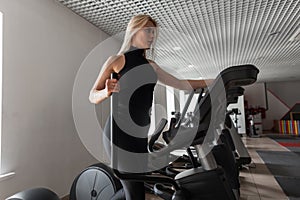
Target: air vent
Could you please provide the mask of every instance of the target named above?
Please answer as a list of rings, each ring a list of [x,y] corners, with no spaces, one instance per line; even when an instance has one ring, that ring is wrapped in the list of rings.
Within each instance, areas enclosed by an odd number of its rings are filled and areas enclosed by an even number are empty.
[[[289,40],[289,41],[294,42],[295,41],[299,41],[300,39],[300,27],[298,27],[298,28]]]

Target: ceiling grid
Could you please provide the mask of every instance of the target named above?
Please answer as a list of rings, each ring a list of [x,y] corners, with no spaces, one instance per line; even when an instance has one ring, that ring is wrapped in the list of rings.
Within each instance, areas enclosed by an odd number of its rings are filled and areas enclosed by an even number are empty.
[[[298,53],[298,59],[300,54],[299,49],[300,49],[299,45],[294,47],[298,47],[295,49],[293,48],[294,44],[293,43],[288,41],[289,37],[287,36],[290,35],[292,31],[291,30],[292,27],[288,26],[288,24],[286,21],[282,22],[283,21],[282,18],[280,20],[283,25],[282,26],[279,30],[279,28],[275,29],[283,36],[279,37],[276,35],[275,34],[277,41],[273,42],[274,44],[275,50],[272,51],[271,54],[269,52],[270,52],[270,48],[269,50],[268,54],[269,54],[272,55],[268,58],[273,60],[273,63],[277,62],[280,63],[284,63],[287,61],[291,62],[293,59],[291,60],[287,54],[288,51],[290,56],[292,50],[296,50],[295,53]],[[292,21],[293,17],[288,16],[291,21]],[[298,13],[299,11],[299,6],[298,8]],[[299,21],[299,16],[298,18],[298,23]],[[268,66],[271,67],[273,66]],[[298,52],[297,50],[298,48]]]
[[[174,74],[178,73],[186,78],[215,77],[217,73],[229,66],[248,63],[256,65],[260,70],[259,81],[292,79],[300,80],[300,46],[299,41],[289,42],[290,38],[300,26],[300,0],[203,0],[199,1],[189,0],[165,0],[161,1],[155,0],[56,0],[58,1],[108,34],[114,36],[125,31],[128,22],[132,16],[142,13],[151,15],[158,23],[160,27],[159,39],[156,48],[156,62],[162,66],[167,71]],[[174,47],[180,47],[180,50],[174,50]]]

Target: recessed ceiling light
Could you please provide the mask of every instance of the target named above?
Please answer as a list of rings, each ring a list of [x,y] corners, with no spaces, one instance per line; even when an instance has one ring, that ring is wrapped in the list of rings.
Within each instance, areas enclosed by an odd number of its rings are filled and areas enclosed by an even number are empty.
[[[274,36],[280,33],[280,31],[275,31],[273,32],[272,32],[268,35],[270,36]]]
[[[299,41],[300,39],[300,27],[298,27],[298,28],[295,32],[291,37],[289,40],[291,42],[295,41]]]
[[[256,61],[259,61],[265,58],[262,56],[261,56],[257,58]]]
[[[182,49],[180,48],[182,47],[176,46],[172,48],[174,49],[173,50],[177,51]]]
[[[187,66],[190,68],[194,68],[195,66],[191,64]]]

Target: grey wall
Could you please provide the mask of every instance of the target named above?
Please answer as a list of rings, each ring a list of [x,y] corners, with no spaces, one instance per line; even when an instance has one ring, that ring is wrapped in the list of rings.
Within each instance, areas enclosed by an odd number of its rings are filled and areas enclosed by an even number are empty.
[[[248,103],[248,107],[262,107],[266,108],[267,104],[266,99],[265,88],[265,84],[263,83],[257,83],[247,86],[244,87],[245,91],[244,92],[244,97],[245,99]]]
[[[268,92],[268,106],[269,108],[266,114],[267,114],[267,118],[264,122],[265,129],[268,130],[272,129],[274,125],[274,120],[279,120],[285,116],[296,103],[300,103],[300,81],[287,81],[283,82],[270,82],[266,84]]]
[[[272,130],[272,129],[274,126],[274,120],[280,120],[289,110],[289,108],[281,101],[275,96],[271,92],[267,91],[268,101],[268,109],[266,112],[266,117],[263,121],[263,129],[266,130]]]
[[[274,94],[279,98],[288,106],[291,108],[292,107],[297,103],[300,103],[300,81],[289,81],[285,82],[273,82],[267,83],[267,89]]]
[[[53,0],[0,0],[0,11],[4,13],[3,81],[3,108],[2,149],[2,173],[14,171],[16,175],[9,179],[0,181],[0,199],[4,199],[17,191],[36,186],[45,186],[55,191],[58,195],[63,196],[67,194],[74,178],[81,170],[95,161],[82,144],[77,134],[74,124],[72,113],[72,92],[74,80],[78,69],[86,56],[99,42],[105,39],[107,35],[60,4]],[[93,82],[95,77],[91,77]],[[86,98],[88,103],[88,95]]]
[[[256,106],[260,106],[268,109],[266,112],[266,117],[263,121],[263,130],[271,130],[274,125],[274,120],[280,120],[295,104],[300,102],[300,81],[286,81],[282,82],[269,82],[265,84],[263,83],[257,83],[250,86],[245,87],[245,98],[251,106],[255,107]],[[266,97],[267,94],[267,99]]]

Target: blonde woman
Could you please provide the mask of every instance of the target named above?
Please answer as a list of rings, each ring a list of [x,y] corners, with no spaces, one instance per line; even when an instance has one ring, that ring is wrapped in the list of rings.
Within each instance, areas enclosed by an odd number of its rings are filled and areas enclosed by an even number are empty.
[[[136,15],[129,22],[126,31],[123,44],[118,54],[110,57],[106,62],[93,87],[90,92],[89,98],[92,103],[97,104],[110,97],[113,92],[119,92],[119,103],[118,114],[121,122],[114,123],[118,130],[117,140],[113,143],[126,151],[138,153],[147,153],[147,138],[150,122],[150,113],[153,97],[153,91],[155,86],[158,81],[178,89],[186,90],[206,87],[207,81],[211,82],[211,80],[180,80],[164,71],[153,61],[146,58],[146,51],[154,48],[156,40],[158,26],[155,20],[148,15]],[[121,181],[126,195],[126,200],[145,200],[144,183],[132,181]],[[110,120],[108,120],[104,129],[104,135],[109,138],[110,134]],[[119,74],[119,80],[110,78],[110,74],[114,72]],[[105,144],[107,152],[110,149],[109,144]]]

